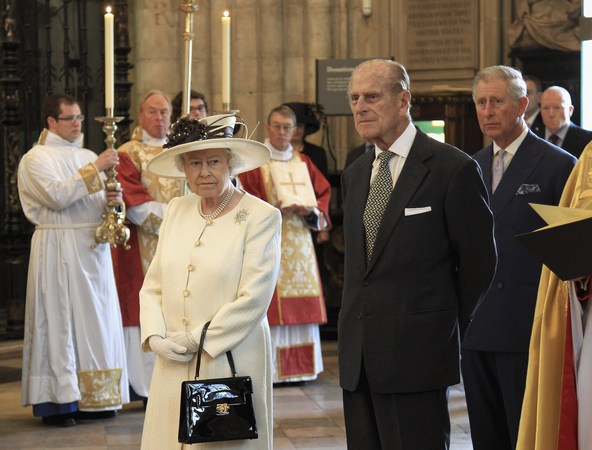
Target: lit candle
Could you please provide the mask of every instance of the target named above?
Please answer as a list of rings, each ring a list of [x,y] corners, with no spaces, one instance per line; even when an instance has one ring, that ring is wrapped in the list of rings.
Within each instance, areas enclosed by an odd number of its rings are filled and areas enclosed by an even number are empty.
[[[107,7],[105,17],[104,15],[105,27],[105,107],[108,115],[113,115],[114,101],[114,26],[113,28],[114,20],[114,16],[111,11],[111,7]]]
[[[222,102],[224,110],[229,110],[230,104],[230,29],[231,19],[228,11],[224,11],[224,14],[222,18],[222,81]]]

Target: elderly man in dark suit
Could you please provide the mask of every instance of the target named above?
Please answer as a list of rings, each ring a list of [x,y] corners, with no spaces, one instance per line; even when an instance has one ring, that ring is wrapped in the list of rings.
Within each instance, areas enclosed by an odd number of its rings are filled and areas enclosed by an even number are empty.
[[[409,78],[403,65],[389,60],[370,60],[359,65],[351,75],[349,94],[356,129],[361,136],[375,145],[374,149],[355,160],[342,174],[345,248],[344,288],[338,328],[340,379],[343,396],[348,449],[445,449],[449,442],[450,424],[447,406],[447,388],[459,381],[459,342],[492,278],[496,263],[492,215],[487,204],[487,193],[475,161],[458,149],[430,138],[411,124]]]
[[[586,145],[592,140],[592,131],[587,130],[580,127],[573,123],[570,119],[574,110],[569,92],[561,86],[551,86],[542,93],[540,100],[540,104],[541,114],[544,125],[536,134],[569,152],[578,159]]]
[[[533,134],[526,125],[523,118],[528,102],[525,83],[519,70],[505,66],[492,66],[482,70],[476,75],[473,86],[473,96],[481,131],[494,141],[473,156],[481,168],[491,200],[491,207],[494,215],[498,262],[495,278],[476,314],[462,344],[462,368],[474,450],[515,450],[527,369],[528,352],[538,285],[542,266],[535,256],[517,242],[515,235],[532,231],[546,224],[528,204],[533,203],[557,205],[565,183],[576,161],[573,156]]]

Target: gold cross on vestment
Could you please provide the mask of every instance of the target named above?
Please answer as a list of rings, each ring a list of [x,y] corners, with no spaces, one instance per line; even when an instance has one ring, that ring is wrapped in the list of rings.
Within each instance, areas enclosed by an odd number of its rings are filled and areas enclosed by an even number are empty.
[[[293,192],[291,193],[296,194],[297,194],[296,185],[305,186],[305,183],[303,182],[297,182],[293,180],[293,176],[292,172],[290,172],[288,173],[290,180],[290,182],[280,182],[280,185],[288,185],[292,187]]]

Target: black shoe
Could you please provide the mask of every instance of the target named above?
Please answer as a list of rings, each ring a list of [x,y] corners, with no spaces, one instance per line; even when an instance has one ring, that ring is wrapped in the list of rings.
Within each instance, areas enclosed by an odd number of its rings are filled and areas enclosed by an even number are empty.
[[[77,411],[73,414],[76,420],[94,420],[112,418],[117,416],[118,414],[117,410],[107,410],[105,411]]]
[[[72,414],[57,414],[59,415],[43,416],[42,419],[42,423],[52,426],[61,427],[71,427],[76,425],[76,422]]]
[[[275,388],[280,387],[299,387],[307,385],[307,381],[303,380],[304,381],[279,382],[273,383],[273,387]]]

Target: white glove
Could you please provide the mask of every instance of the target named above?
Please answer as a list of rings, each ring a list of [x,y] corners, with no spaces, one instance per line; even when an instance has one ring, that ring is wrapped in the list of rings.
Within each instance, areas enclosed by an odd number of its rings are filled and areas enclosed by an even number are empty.
[[[199,343],[194,337],[191,333],[181,332],[166,332],[166,339],[171,341],[181,346],[186,347],[188,353],[196,353],[199,349]]]
[[[186,353],[187,348],[169,340],[157,335],[153,335],[149,337],[149,344],[151,349],[158,355],[163,358],[171,361],[184,362],[188,362],[192,359],[193,355],[192,353]]]

